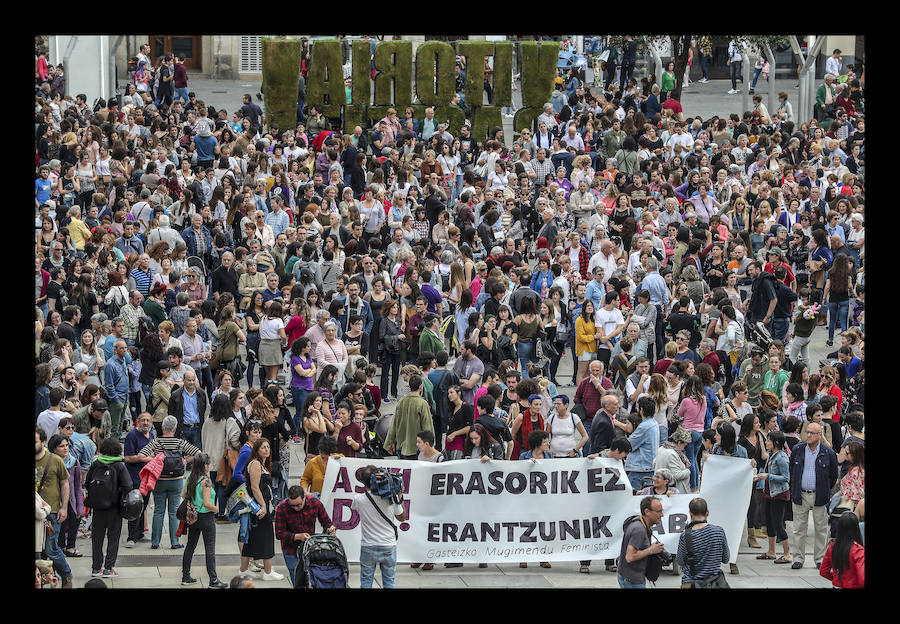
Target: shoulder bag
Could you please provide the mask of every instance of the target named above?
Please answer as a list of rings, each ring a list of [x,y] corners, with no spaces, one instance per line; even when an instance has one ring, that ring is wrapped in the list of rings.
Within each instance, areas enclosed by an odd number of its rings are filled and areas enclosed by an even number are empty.
[[[729,587],[724,573],[720,569],[717,574],[705,579],[694,579],[693,584],[693,588],[698,589],[728,589]],[[689,523],[684,532],[686,544],[688,566],[692,577],[695,573],[696,565],[692,540],[692,531],[694,523]]]

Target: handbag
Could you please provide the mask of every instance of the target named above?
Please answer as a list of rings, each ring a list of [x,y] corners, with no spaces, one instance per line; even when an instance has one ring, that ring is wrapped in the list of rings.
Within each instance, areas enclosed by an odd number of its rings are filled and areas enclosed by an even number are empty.
[[[705,579],[694,579],[693,584],[693,588],[698,589],[728,589],[729,587],[724,573],[720,569],[718,573]],[[684,532],[686,544],[688,566],[692,577],[695,571],[695,562],[692,537],[692,530],[694,523],[692,522],[687,525]]]
[[[198,512],[192,502],[189,498],[184,498],[176,511],[176,518],[189,526],[194,524],[197,520],[198,516]]]
[[[48,462],[43,474],[39,485],[37,489],[38,495],[42,489],[49,471],[52,461],[52,457],[48,457]],[[45,531],[47,536],[52,536],[56,533],[52,523],[49,518],[45,518],[43,522],[44,522]]]

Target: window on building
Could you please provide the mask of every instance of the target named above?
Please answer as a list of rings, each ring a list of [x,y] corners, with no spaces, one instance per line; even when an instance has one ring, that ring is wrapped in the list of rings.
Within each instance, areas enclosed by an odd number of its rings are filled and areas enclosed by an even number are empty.
[[[264,36],[240,36],[239,61],[239,73],[262,73],[262,60],[261,41]]]

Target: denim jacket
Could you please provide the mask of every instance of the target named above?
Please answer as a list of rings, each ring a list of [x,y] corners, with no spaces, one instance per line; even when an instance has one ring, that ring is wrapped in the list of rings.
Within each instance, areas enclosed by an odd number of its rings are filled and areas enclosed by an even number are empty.
[[[653,418],[646,418],[628,437],[633,449],[626,459],[625,465],[626,471],[635,471],[648,472],[654,470],[654,462],[659,445],[659,427]]]
[[[775,496],[789,490],[790,478],[789,461],[787,455],[784,451],[778,451],[769,458],[765,470],[769,486],[770,495]]]

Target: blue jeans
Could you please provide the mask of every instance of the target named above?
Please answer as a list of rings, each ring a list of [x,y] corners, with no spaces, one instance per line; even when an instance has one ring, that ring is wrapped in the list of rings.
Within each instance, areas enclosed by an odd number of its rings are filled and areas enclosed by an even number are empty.
[[[632,486],[635,491],[639,491],[645,487],[643,484],[643,478],[654,474],[653,471],[627,471],[628,479]]]
[[[169,534],[171,546],[179,543],[176,534],[178,523],[175,514],[180,503],[184,478],[169,480],[157,480],[154,491],[154,510],[152,522],[151,545],[159,545],[162,537],[163,522],[164,516],[168,513]]]
[[[659,438],[659,446],[662,447],[665,442],[668,438],[668,425],[662,425],[658,427],[660,431]]]
[[[707,65],[708,57],[702,53],[699,53],[699,60],[700,66],[702,73],[702,77],[708,80],[708,72]]]
[[[193,445],[202,450],[201,435],[201,425],[196,425],[192,426],[184,425],[182,435],[183,439]]]
[[[690,430],[691,438],[691,442],[685,447],[685,453],[690,461],[690,488],[694,489],[698,487],[699,481],[699,467],[697,461],[697,455],[702,443],[702,431]]]
[[[783,318],[773,318],[772,324],[773,330],[773,337],[778,340],[785,341],[788,331],[790,323],[790,319],[787,317]]]
[[[291,555],[287,553],[283,552],[283,558],[288,569],[292,587],[295,582],[295,572],[299,563],[300,559],[295,555]]]
[[[174,95],[173,102],[181,99],[185,102],[189,102],[189,92],[187,87],[179,88],[175,87],[174,90]]]
[[[762,68],[755,68],[753,77],[751,81],[751,89],[755,89],[757,82],[762,70]]]
[[[837,302],[829,300],[828,305],[828,340],[833,341],[836,325],[839,321],[842,332],[847,330],[848,326],[849,301]]]
[[[528,378],[527,364],[530,362],[535,362],[534,353],[534,343],[530,342],[517,342],[517,348],[521,370],[522,378]]]
[[[45,548],[47,555],[53,562],[54,569],[63,577],[71,575],[71,569],[63,552],[58,543],[58,539],[60,532],[60,524],[57,513],[53,513],[48,516],[54,530],[54,535],[46,537]]]
[[[360,588],[372,588],[376,566],[380,564],[382,576],[382,585],[384,589],[394,588],[395,584],[396,562],[396,546],[361,546],[360,553]]]
[[[633,583],[625,579],[621,575],[617,575],[617,577],[620,588],[627,589],[646,589],[646,583],[641,583],[639,584]]]
[[[299,433],[301,431],[302,413],[302,407],[306,397],[309,393],[309,391],[304,389],[291,387],[291,393],[295,410],[295,414],[294,418],[295,430]]]

